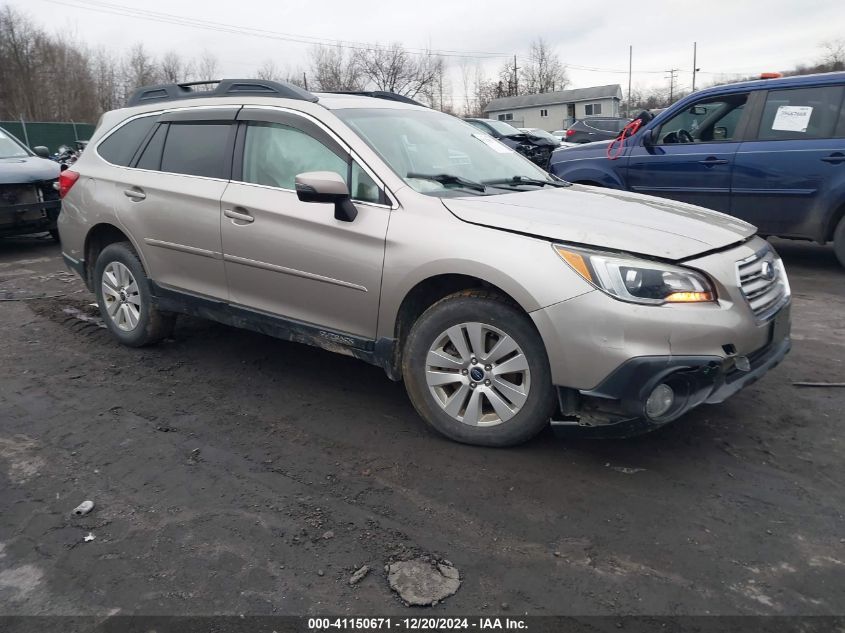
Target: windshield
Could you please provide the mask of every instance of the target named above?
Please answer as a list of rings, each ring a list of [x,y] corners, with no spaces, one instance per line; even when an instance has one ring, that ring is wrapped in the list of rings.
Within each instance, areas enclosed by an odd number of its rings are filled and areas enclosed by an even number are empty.
[[[507,123],[496,120],[486,120],[485,122],[498,133],[504,136],[510,136],[524,134],[520,130]]]
[[[466,183],[486,183],[490,181],[529,179],[550,181],[549,175],[510,148],[465,122],[452,116],[429,110],[403,109],[343,109],[333,111],[366,142],[409,185],[419,192],[432,195],[442,195],[459,187],[462,196],[471,190],[475,195],[504,193],[497,188],[467,188]],[[437,181],[419,177],[423,175],[436,176],[448,175],[452,178]]]
[[[0,130],[0,158],[15,158],[28,157],[29,153],[24,148],[11,138],[2,130]]]
[[[544,130],[537,128],[527,128],[527,132],[536,137],[546,138],[546,139],[554,141],[558,141],[558,139],[550,133]]]

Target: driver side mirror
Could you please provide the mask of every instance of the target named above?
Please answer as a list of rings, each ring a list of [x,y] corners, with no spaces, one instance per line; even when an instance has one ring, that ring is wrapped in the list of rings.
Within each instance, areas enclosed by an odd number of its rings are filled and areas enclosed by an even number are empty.
[[[352,222],[357,216],[358,210],[352,202],[348,186],[342,177],[334,172],[320,171],[298,174],[295,178],[295,187],[299,200],[303,202],[320,203],[333,203],[335,207],[334,218],[340,221]]]
[[[36,146],[31,149],[35,155],[42,158],[50,158],[50,153],[48,148],[44,146]]]
[[[654,146],[654,139],[653,130],[649,129],[642,132],[642,145],[647,148]]]

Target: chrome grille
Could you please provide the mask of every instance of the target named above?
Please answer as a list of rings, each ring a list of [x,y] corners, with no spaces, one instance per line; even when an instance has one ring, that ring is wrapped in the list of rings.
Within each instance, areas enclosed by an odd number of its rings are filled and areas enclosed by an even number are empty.
[[[768,246],[751,256],[737,262],[737,270],[739,286],[757,320],[761,322],[770,319],[789,299],[790,293],[788,281],[781,261],[772,248]]]

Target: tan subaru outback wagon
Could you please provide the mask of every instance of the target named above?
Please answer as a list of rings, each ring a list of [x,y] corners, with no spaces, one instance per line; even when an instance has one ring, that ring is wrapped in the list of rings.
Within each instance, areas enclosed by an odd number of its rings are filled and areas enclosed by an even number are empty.
[[[167,335],[181,312],[350,355],[383,368],[390,379],[403,380],[415,409],[433,428],[456,441],[499,447],[524,442],[550,424],[571,434],[628,436],[657,428],[701,404],[721,402],[777,365],[789,350],[790,288],[780,258],[750,225],[729,216],[664,199],[570,184],[556,179],[504,145],[465,122],[390,93],[313,94],[291,85],[255,80],[225,80],[200,88],[192,83],[139,89],[126,108],[104,114],[85,154],[59,181],[63,205],[59,226],[64,258],[95,293],[105,322],[118,341],[131,346],[149,345]]]

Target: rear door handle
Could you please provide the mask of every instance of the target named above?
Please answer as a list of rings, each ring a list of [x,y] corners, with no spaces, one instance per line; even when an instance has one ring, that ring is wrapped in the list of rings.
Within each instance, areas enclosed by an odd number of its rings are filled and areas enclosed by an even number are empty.
[[[827,157],[820,158],[822,161],[834,164],[839,164],[837,163],[845,162],[845,154],[840,152],[836,152]]]
[[[707,166],[723,165],[728,164],[729,161],[726,159],[720,159],[711,156],[705,159],[698,161],[698,163]]]
[[[134,201],[139,201],[143,200],[147,197],[144,192],[137,188],[130,188],[125,190],[124,191],[124,195]]]
[[[223,215],[237,222],[246,223],[250,223],[254,222],[254,217],[249,214],[246,210],[238,207],[233,209],[225,209]]]

